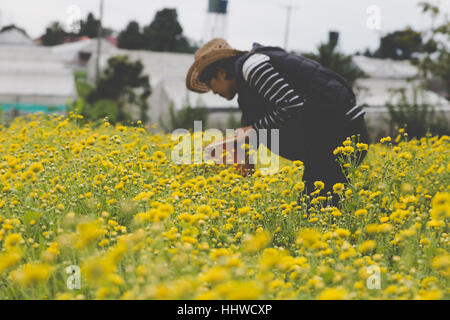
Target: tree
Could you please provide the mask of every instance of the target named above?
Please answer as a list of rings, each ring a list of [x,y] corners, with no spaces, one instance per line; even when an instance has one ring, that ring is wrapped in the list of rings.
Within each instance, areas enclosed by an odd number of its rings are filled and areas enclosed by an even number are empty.
[[[45,32],[43,36],[41,37],[41,41],[44,46],[52,46],[57,45],[63,43],[65,39],[69,36],[75,36],[72,34],[70,34],[65,31],[62,26],[59,22],[53,22],[47,27]]]
[[[81,20],[80,23],[80,30],[78,34],[78,36],[86,36],[90,38],[97,38],[98,34],[98,29],[100,24],[100,20],[95,18],[94,14],[92,13],[88,13],[86,20]],[[107,35],[111,35],[113,32],[113,30],[109,28],[102,26],[102,34],[103,36]]]
[[[390,90],[394,93],[398,94],[400,98],[397,103],[393,104],[391,101],[386,105],[390,116],[391,135],[394,127],[399,128],[405,127],[407,133],[409,138],[420,138],[425,136],[428,132],[434,135],[448,135],[450,131],[449,128],[449,124],[443,112],[438,112],[433,105],[423,102],[423,98],[419,99],[425,88],[420,86],[416,87],[412,85],[412,99],[409,99],[405,88],[395,89]]]
[[[372,52],[369,48],[366,48],[362,53],[359,51],[355,52],[355,55],[363,55],[363,56],[375,58],[376,57],[375,52],[376,51]]]
[[[340,75],[346,79],[350,85],[354,84],[357,78],[363,77],[365,74],[352,64],[352,56],[341,53],[336,50],[338,42],[338,37],[336,33],[330,33],[329,42],[318,45],[318,53],[303,53],[304,56],[319,62],[323,66],[332,70]]]
[[[82,36],[87,36],[90,38],[96,38],[98,34],[98,30],[100,22],[99,20],[95,19],[94,15],[91,13],[89,13],[86,20],[82,20],[80,23],[80,30],[79,35]]]
[[[99,79],[94,90],[88,94],[87,101],[92,105],[101,100],[105,99],[117,102],[117,121],[126,121],[137,117],[144,122],[148,121],[146,116],[148,107],[147,100],[151,93],[151,89],[149,81],[149,75],[142,75],[143,65],[139,60],[134,62],[129,61],[128,56],[115,56],[108,59],[108,65],[104,72]],[[133,115],[129,113],[136,105],[139,109],[139,115]]]
[[[419,54],[411,59],[411,62],[417,65],[421,74],[421,80],[419,84],[412,83],[413,96],[411,101],[406,93],[405,87],[391,91],[401,97],[395,105],[391,103],[387,104],[390,116],[391,125],[400,126],[405,126],[409,137],[414,137],[419,138],[424,136],[428,133],[435,135],[449,135],[449,124],[443,111],[438,112],[435,105],[428,104],[423,97],[419,100],[419,94],[423,95],[425,89],[430,89],[430,81],[433,75],[440,77],[449,97],[450,85],[450,56],[448,42],[450,39],[450,24],[446,15],[438,25],[436,22],[441,10],[436,6],[425,2],[421,2],[422,12],[431,14],[433,20],[432,27],[422,32],[420,36],[424,44],[418,49],[413,50]]]
[[[176,9],[171,9],[165,8],[165,9],[158,11],[155,16],[153,21],[148,26],[144,27],[143,34],[147,49],[155,51],[180,52],[194,52],[195,48],[191,46],[187,38],[183,34],[183,29],[178,21],[178,17]]]
[[[388,58],[396,60],[400,60],[411,59],[414,53],[422,52],[422,37],[420,32],[415,31],[410,28],[406,28],[405,30],[397,31],[390,33],[385,36],[381,38],[380,46],[378,50],[375,52],[375,56],[383,59]]]
[[[41,37],[41,41],[44,46],[50,46],[62,44],[68,37],[71,41],[81,36],[86,36],[90,38],[97,38],[98,33],[98,29],[100,21],[91,13],[89,13],[86,20],[80,20],[80,31],[77,33],[66,32],[63,27],[60,23],[56,21],[51,23],[46,29],[45,33]],[[103,28],[102,33],[104,36],[113,34],[113,30],[109,28]]]
[[[418,66],[426,83],[429,79],[431,74],[432,74],[440,78],[445,89],[448,100],[450,96],[450,22],[447,15],[441,15],[441,12],[438,6],[425,2],[418,3],[422,8],[422,12],[431,16],[432,20],[432,24],[430,28],[422,32],[422,37],[426,40],[422,57],[415,62]],[[438,21],[441,17],[442,21]]]
[[[125,49],[145,49],[145,42],[143,34],[141,33],[139,24],[135,21],[130,21],[127,26],[126,29],[120,32],[118,38],[118,47]]]

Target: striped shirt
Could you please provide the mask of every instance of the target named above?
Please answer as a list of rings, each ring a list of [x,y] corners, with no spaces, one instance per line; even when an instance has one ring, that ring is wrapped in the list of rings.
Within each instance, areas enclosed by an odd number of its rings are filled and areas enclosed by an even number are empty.
[[[251,126],[255,129],[278,129],[284,126],[287,121],[297,116],[299,111],[305,106],[306,98],[294,89],[290,83],[286,81],[274,67],[270,61],[269,56],[259,53],[255,53],[246,60],[243,66],[243,76],[248,86],[256,91],[262,97],[273,106],[273,110],[260,119],[254,122]],[[365,113],[357,104],[345,114],[352,121]]]
[[[251,125],[255,129],[275,129],[283,127],[287,120],[293,118],[304,105],[306,101],[275,69],[271,63],[269,57],[263,54],[255,53],[245,61],[242,72],[246,83],[274,107],[274,109],[262,118],[256,121]]]

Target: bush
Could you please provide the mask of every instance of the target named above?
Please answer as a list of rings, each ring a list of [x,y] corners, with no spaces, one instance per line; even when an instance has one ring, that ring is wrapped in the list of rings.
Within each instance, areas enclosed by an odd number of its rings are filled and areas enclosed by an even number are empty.
[[[117,102],[113,100],[107,99],[102,99],[95,102],[93,106],[91,106],[85,110],[85,114],[88,119],[102,119],[107,118],[112,123],[116,123],[118,119],[119,113],[119,108]]]
[[[86,99],[93,107],[98,101],[106,99],[115,101],[118,107],[117,121],[123,122],[131,119],[146,122],[147,111],[149,107],[147,101],[148,98],[151,94],[151,87],[148,75],[143,74],[144,66],[140,60],[134,61],[130,61],[129,57],[125,55],[118,55],[108,59],[108,65],[97,82],[95,88],[88,93]],[[94,118],[91,120],[98,120]]]
[[[426,136],[428,132],[434,135],[446,135],[450,133],[449,124],[443,112],[438,112],[435,106],[425,103],[420,103],[418,100],[419,93],[423,93],[421,88],[417,87],[413,87],[413,97],[412,101],[408,101],[405,88],[393,90],[391,91],[400,95],[400,101],[396,104],[390,103],[386,104],[389,112],[391,131],[392,131],[394,127],[400,128],[404,126],[406,131],[411,138],[416,137],[418,138]]]
[[[187,95],[184,103],[181,110],[175,111],[173,103],[169,106],[169,116],[170,118],[168,126],[163,123],[160,118],[163,128],[167,131],[172,131],[176,129],[183,128],[189,130],[194,130],[194,121],[202,121],[202,127],[203,129],[207,127],[208,113],[206,109],[199,100],[197,101],[196,106],[192,107],[189,97],[189,95]]]

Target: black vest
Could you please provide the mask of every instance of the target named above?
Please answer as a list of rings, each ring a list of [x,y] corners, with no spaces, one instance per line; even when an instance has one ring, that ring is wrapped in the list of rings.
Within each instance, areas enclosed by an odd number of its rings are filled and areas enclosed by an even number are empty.
[[[346,112],[355,105],[356,99],[351,87],[346,80],[336,73],[324,67],[317,62],[303,56],[289,53],[279,47],[265,47],[255,43],[252,51],[239,57],[236,62],[236,71],[238,102],[239,107],[242,111],[242,126],[248,126],[268,113],[273,110],[273,106],[265,101],[251,88],[247,85],[243,77],[242,70],[244,62],[254,53],[261,53],[270,57],[270,61],[274,67],[294,88],[301,95],[306,98],[306,104],[296,117],[288,121],[284,127],[279,130],[280,140],[279,155],[291,160],[296,159],[308,161],[305,152],[313,142],[314,129],[320,127],[325,128],[330,137],[325,144],[321,141],[324,148],[329,149],[336,144],[337,132],[344,125]],[[270,149],[270,136],[267,146]]]

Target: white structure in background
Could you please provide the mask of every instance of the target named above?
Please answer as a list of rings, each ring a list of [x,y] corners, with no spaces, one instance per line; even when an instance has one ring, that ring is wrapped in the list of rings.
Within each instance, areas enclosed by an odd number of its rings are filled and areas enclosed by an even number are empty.
[[[362,56],[353,56],[352,61],[357,67],[368,75],[368,78],[361,78],[356,81],[356,86],[361,89],[358,96],[360,103],[373,107],[385,106],[389,102],[398,103],[398,96],[392,95],[389,91],[392,89],[407,88],[406,94],[408,98],[412,99],[414,93],[411,89],[411,85],[419,85],[419,80],[418,75],[419,71],[416,66],[412,65],[409,61],[397,61],[389,59],[379,59]],[[443,97],[431,91],[423,91],[423,95],[419,97],[419,103],[428,103],[436,105],[449,105],[448,101]],[[406,81],[411,78],[410,82]]]
[[[58,45],[51,47],[52,53],[61,60],[69,67],[73,69],[85,69],[89,60],[95,53],[97,49],[97,39],[92,39],[89,38],[77,41]],[[103,38],[102,37],[101,43],[102,53],[114,55],[118,49],[109,41]]]
[[[236,100],[228,101],[210,92],[203,94],[199,94],[192,92],[188,92],[185,83],[185,78],[188,70],[194,60],[193,54],[160,52],[156,52],[141,50],[125,50],[119,49],[112,54],[102,53],[100,60],[100,69],[103,71],[107,64],[107,60],[114,55],[128,55],[131,61],[139,60],[144,64],[144,69],[143,73],[150,75],[150,82],[152,89],[152,93],[149,99],[149,108],[148,115],[151,124],[158,123],[158,127],[161,128],[161,122],[167,126],[169,123],[169,106],[172,104],[175,110],[180,110],[184,105],[188,98],[192,107],[201,106],[207,107],[209,112],[208,123],[208,127],[225,128],[226,122],[229,116],[228,108],[232,108],[236,112],[235,119],[240,120],[240,114],[238,109]],[[93,81],[95,73],[95,55],[89,60],[88,67],[88,80]]]
[[[36,44],[23,32],[17,28],[13,26],[8,26],[10,27],[5,27],[4,31],[0,32],[0,45],[19,45],[32,46]]]
[[[388,123],[389,115],[386,105],[390,103],[396,104],[400,100],[400,95],[392,93],[392,89],[399,89],[404,88],[407,101],[414,102],[414,87],[420,84],[418,67],[413,65],[408,61],[397,61],[389,59],[381,59],[371,58],[364,56],[353,56],[352,61],[357,67],[365,73],[368,77],[358,79],[355,84],[355,90],[358,104],[367,106],[366,111],[366,119],[369,127],[375,128],[381,134],[388,134],[390,130]],[[426,103],[435,106],[435,110],[444,112],[450,122],[450,103],[443,97],[434,92],[427,90],[421,90],[417,96],[417,103],[421,104]]]
[[[0,33],[0,106],[6,113],[16,109],[19,113],[27,112],[46,111],[52,111],[47,107],[52,107],[59,111],[64,112],[67,101],[76,97],[76,92],[73,75],[72,71],[64,66],[63,62],[56,58],[49,47],[44,47],[36,45],[31,41],[27,41],[20,35],[16,31],[9,30],[6,36]]]

